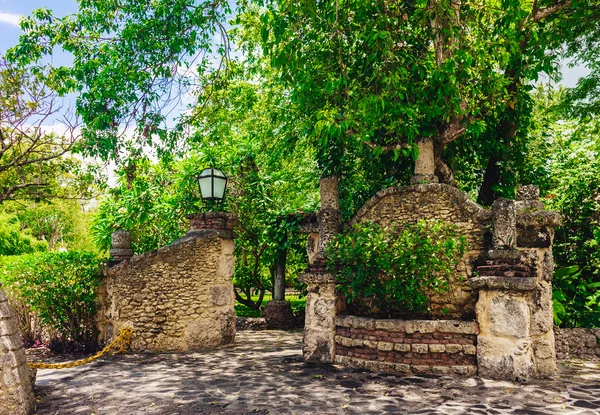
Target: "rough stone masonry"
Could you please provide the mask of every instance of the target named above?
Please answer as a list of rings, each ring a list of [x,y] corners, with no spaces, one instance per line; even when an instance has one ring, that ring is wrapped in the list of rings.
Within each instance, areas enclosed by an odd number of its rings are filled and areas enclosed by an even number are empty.
[[[219,212],[209,212],[188,216],[192,227],[187,234],[170,245],[157,250],[128,258],[127,238],[121,233],[115,235],[121,261],[106,268],[100,289],[98,323],[101,341],[107,341],[117,335],[122,327],[131,327],[133,331],[131,348],[135,351],[164,352],[205,350],[233,342],[236,331],[234,305],[235,301],[232,281],[234,258],[233,226],[236,219],[235,215]]]
[[[35,372],[28,367],[21,337],[15,315],[0,284],[0,415],[26,415],[32,413],[35,407],[33,389],[33,385],[35,381]]]

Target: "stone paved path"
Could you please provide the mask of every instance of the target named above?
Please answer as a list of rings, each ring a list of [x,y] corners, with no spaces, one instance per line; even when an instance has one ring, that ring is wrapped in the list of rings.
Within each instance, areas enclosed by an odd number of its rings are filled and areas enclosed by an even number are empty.
[[[301,334],[275,331],[261,332],[239,332],[235,344],[215,352],[169,355],[153,355],[133,354],[113,357],[77,368],[39,371],[36,384],[37,414],[182,414],[386,414],[600,414],[600,367],[598,363],[570,363],[561,365],[560,375],[556,379],[535,381],[523,385],[475,378],[463,379],[445,376],[421,376],[397,377],[332,366],[320,366],[303,363],[300,356]]]

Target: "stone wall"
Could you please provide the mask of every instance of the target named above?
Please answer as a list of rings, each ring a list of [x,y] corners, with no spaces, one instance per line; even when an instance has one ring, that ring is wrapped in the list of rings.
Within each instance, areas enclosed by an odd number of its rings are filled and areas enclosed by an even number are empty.
[[[120,328],[129,327],[133,328],[132,347],[134,351],[168,352],[173,351],[190,351],[208,349],[234,341],[236,322],[234,308],[235,300],[232,282],[234,242],[230,224],[205,213],[213,223],[218,223],[219,229],[208,229],[202,215],[192,217],[192,230],[169,246],[131,258],[108,267],[100,290],[98,323],[101,341],[107,341],[119,333]]]
[[[458,267],[452,279],[450,292],[437,294],[432,299],[432,311],[434,315],[443,318],[474,318],[477,296],[468,282],[468,278],[473,276],[476,264],[485,254],[491,220],[491,212],[470,201],[465,193],[446,184],[428,184],[396,188],[388,188],[379,192],[362,207],[347,225],[366,220],[372,221],[382,226],[392,224],[415,223],[422,219],[440,220],[458,226],[458,231],[466,237],[468,242],[468,251]]]
[[[476,351],[478,328],[477,322],[450,320],[386,320],[345,316],[337,316],[336,321],[336,349],[335,362],[353,367],[360,367],[371,370],[392,373],[424,373],[473,375],[477,372]]]
[[[561,328],[555,327],[554,332],[557,358],[563,360],[574,358],[588,360],[600,360],[600,328],[593,329],[585,328]]]
[[[0,285],[0,415],[24,415],[32,413],[35,407],[33,389],[33,385],[35,381],[35,372],[28,367],[23,345],[16,318]]]

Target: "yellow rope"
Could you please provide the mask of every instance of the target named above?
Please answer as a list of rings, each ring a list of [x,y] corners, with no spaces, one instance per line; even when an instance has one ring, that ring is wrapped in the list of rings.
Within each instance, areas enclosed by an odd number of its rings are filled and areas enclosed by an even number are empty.
[[[120,331],[118,336],[108,345],[103,349],[94,355],[87,358],[71,362],[53,364],[49,364],[41,362],[29,362],[28,364],[30,368],[46,369],[58,369],[76,367],[93,361],[108,353],[110,350],[118,347],[118,350],[113,353],[115,354],[122,353],[126,351],[130,344],[131,335],[134,331],[130,328],[125,328]]]

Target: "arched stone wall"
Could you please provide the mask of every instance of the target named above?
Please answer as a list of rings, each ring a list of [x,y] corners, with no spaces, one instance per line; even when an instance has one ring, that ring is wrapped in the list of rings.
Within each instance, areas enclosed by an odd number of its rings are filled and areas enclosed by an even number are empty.
[[[394,223],[415,223],[422,219],[437,220],[456,225],[461,233],[468,239],[468,251],[458,267],[453,279],[450,292],[432,297],[432,311],[434,316],[473,319],[475,315],[475,305],[478,297],[468,281],[476,267],[475,263],[484,258],[491,221],[491,212],[469,200],[465,193],[449,185],[433,184],[384,189],[371,198],[348,223],[348,225],[368,220],[384,226]]]
[[[33,390],[34,374],[28,366],[16,317],[8,302],[7,298],[0,284],[0,415],[26,415],[32,413],[35,407]]]

